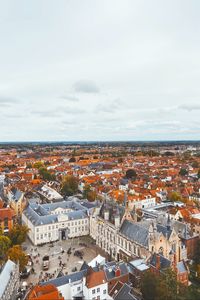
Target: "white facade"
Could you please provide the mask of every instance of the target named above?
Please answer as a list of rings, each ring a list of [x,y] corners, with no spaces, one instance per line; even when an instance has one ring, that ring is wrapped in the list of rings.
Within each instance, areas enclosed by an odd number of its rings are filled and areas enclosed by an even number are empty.
[[[63,201],[55,204],[42,205],[38,204],[29,204],[28,208],[25,209],[22,215],[22,222],[27,225],[30,230],[29,231],[28,235],[33,244],[36,245],[52,242],[60,239],[64,239],[77,237],[81,236],[88,235],[90,231],[89,224],[89,218],[87,210],[78,203],[77,205],[74,201],[65,202],[67,201]]]
[[[147,197],[141,200],[129,201],[129,203],[128,204],[130,209],[133,209],[135,207],[137,209],[145,209],[153,207],[156,205],[156,201],[155,197]]]
[[[85,298],[86,299],[97,300],[95,299],[102,300],[113,299],[109,296],[108,291],[108,283],[106,282],[100,285],[95,286],[91,288],[88,288],[85,283],[85,278],[83,278],[83,295]]]
[[[0,274],[0,299],[3,300],[12,300],[16,299],[17,289],[18,291],[19,285],[19,266],[10,260],[8,260],[4,266],[2,271]]]

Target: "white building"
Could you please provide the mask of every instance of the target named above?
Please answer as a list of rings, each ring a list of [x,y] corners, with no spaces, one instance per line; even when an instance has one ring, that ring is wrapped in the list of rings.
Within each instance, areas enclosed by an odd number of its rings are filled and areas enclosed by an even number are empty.
[[[60,239],[64,239],[82,236],[89,234],[89,216],[90,210],[96,205],[85,202],[83,203],[78,202],[75,198],[72,200],[64,201],[53,203],[47,204],[29,203],[28,207],[24,211],[22,215],[22,222],[27,225],[30,230],[28,236],[35,246],[36,245],[50,242],[55,241]]]
[[[10,260],[9,259],[0,271],[0,299],[3,300],[12,300],[16,299],[17,289],[18,291],[19,285],[19,266],[12,261]]]
[[[135,206],[135,209],[145,209],[153,207],[156,205],[156,201],[155,197],[148,196],[143,199],[138,199],[131,201],[130,199],[128,204],[130,208],[130,209],[134,209]]]

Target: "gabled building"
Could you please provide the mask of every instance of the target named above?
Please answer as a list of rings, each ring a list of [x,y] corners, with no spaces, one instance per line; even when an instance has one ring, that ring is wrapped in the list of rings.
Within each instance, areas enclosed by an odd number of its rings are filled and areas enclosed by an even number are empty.
[[[10,188],[12,189],[8,189],[7,192],[8,201],[10,206],[15,212],[18,218],[19,217],[20,217],[23,211],[26,206],[26,201],[24,197],[24,193],[22,192],[16,188]]]
[[[9,231],[13,226],[16,220],[16,215],[14,210],[8,207],[6,208],[0,208],[0,231],[5,234],[9,232]]]
[[[34,287],[28,295],[27,300],[64,300],[64,298],[55,286],[51,284],[50,284],[43,286],[39,286],[39,285]]]
[[[3,300],[15,300],[19,286],[20,281],[19,276],[19,266],[12,261],[10,260],[9,260],[1,267],[0,268],[0,299]]]
[[[102,207],[99,212],[97,210],[90,218],[90,234],[96,241],[97,245],[110,255],[110,256],[119,261],[121,259],[128,261],[132,260],[137,257],[146,259],[154,252],[159,253],[170,259],[172,251],[176,253],[177,262],[183,259],[187,259],[187,249],[183,238],[189,238],[189,233],[186,224],[175,221],[171,222],[170,218],[156,219],[148,219],[140,222],[136,222],[137,217],[135,211],[128,211],[127,207],[117,207],[111,203],[102,204]]]

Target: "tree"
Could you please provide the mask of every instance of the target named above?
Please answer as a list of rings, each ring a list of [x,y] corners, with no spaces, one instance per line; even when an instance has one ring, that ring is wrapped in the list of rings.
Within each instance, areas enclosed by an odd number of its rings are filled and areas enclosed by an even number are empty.
[[[87,199],[88,201],[92,202],[96,200],[97,195],[95,191],[91,189],[92,188],[88,185],[87,184],[84,188],[83,193],[83,197]]]
[[[200,178],[200,169],[199,169],[197,174],[198,178],[199,180]]]
[[[19,263],[19,268],[21,272],[24,269],[28,262],[28,258],[24,251],[22,250],[21,246],[17,245],[14,245],[13,247],[8,250],[7,254],[7,258],[15,262],[16,263],[20,262]]]
[[[11,245],[11,239],[10,241],[9,237],[2,235],[0,235],[0,260],[4,260],[5,258],[5,256],[7,252]]]
[[[163,273],[157,274],[152,273],[149,271],[144,274],[143,279],[141,285],[141,290],[144,300],[161,300],[159,299],[166,300],[185,300],[190,298],[185,298],[185,295],[187,291],[187,287],[184,288],[178,283],[176,273],[171,269],[166,269]]]
[[[158,277],[154,274],[149,271],[147,271],[144,275],[142,279],[141,286],[141,290],[144,300],[155,300],[157,295]]]
[[[44,164],[42,163],[44,162],[38,161],[34,163],[33,166],[34,168],[38,169],[42,167],[43,167]]]
[[[69,160],[70,164],[72,162],[76,162],[76,161],[75,157],[71,157]]]
[[[32,164],[31,163],[27,163],[26,167],[27,169],[31,169],[32,168]]]
[[[181,195],[177,192],[173,191],[169,196],[169,199],[174,202],[181,201],[183,200]]]
[[[193,168],[198,168],[199,166],[199,165],[198,161],[193,161],[191,165],[192,165]]]
[[[17,225],[13,226],[9,232],[9,235],[8,235],[11,241],[12,245],[20,245],[24,242],[29,231],[29,228],[25,225],[15,224]]]
[[[181,168],[179,172],[179,175],[184,176],[188,175],[188,173],[187,169],[183,168]]]
[[[39,173],[42,179],[47,181],[51,181],[55,180],[55,175],[50,173],[45,167],[41,167],[39,170]]]
[[[137,176],[137,174],[135,170],[133,169],[128,169],[126,172],[126,178],[129,179],[135,179]]]
[[[61,188],[61,192],[63,196],[71,196],[78,192],[78,182],[77,178],[71,175],[66,175],[68,176],[65,176],[63,181],[62,184]]]

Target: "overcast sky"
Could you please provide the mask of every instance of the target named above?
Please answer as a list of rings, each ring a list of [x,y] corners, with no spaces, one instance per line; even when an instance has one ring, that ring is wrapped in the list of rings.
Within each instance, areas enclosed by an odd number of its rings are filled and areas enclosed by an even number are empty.
[[[0,141],[33,141],[118,140],[155,140],[200,139],[200,0],[188,0],[90,0],[0,0],[0,96],[1,118]]]

